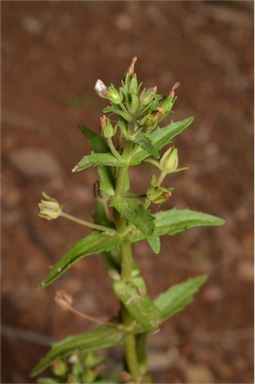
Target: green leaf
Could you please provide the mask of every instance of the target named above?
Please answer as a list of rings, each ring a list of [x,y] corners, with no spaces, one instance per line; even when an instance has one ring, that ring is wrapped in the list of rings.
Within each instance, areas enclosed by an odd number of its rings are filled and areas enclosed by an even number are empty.
[[[130,222],[138,229],[140,230],[147,240],[152,249],[155,253],[159,253],[160,249],[160,243],[159,238],[154,232],[154,219],[152,215],[146,210],[144,208],[142,204],[139,199],[131,198],[127,198],[116,196],[111,199],[111,205],[124,217]]]
[[[113,177],[111,168],[99,166],[98,169],[99,180],[100,180],[99,184],[100,190],[104,192],[108,195],[110,196],[114,196],[115,192],[114,185]]]
[[[99,153],[104,153],[109,152],[109,148],[108,146],[102,137],[96,133],[92,131],[83,125],[79,123],[78,127],[79,129],[86,137],[94,152]]]
[[[117,235],[111,236],[98,231],[94,231],[85,238],[81,239],[74,243],[72,247],[68,249],[60,260],[53,265],[49,273],[45,279],[36,287],[38,288],[42,288],[47,286],[58,278],[68,269],[76,262],[82,258],[88,256],[92,254],[97,254],[106,251],[108,251],[122,242],[122,238]]]
[[[165,145],[169,143],[176,136],[183,132],[193,121],[193,117],[189,117],[181,121],[173,122],[173,121],[165,127],[156,129],[155,131],[151,133],[150,138],[153,145],[157,150],[161,149]],[[147,157],[149,156],[148,152],[143,149],[139,146],[134,147],[130,162],[130,165],[136,165],[140,163]]]
[[[218,226],[223,224],[224,220],[218,217],[212,215],[199,212],[187,209],[182,210],[174,209],[158,212],[154,215],[155,217],[156,233],[159,235],[163,235],[165,234],[172,235],[178,232],[180,232],[186,229],[198,226]]]
[[[145,331],[151,332],[156,330],[159,326],[161,318],[161,314],[159,310],[150,298],[148,294],[142,295],[139,292],[136,286],[130,281],[126,282],[122,281],[114,281],[113,285],[115,293],[119,299],[127,309],[133,318],[138,324],[142,326]]]
[[[157,149],[156,149],[152,143],[152,142],[148,136],[141,132],[133,132],[135,133],[131,136],[127,136],[127,139],[138,145],[150,155],[151,155],[156,158],[159,158],[160,156]]]
[[[187,229],[199,226],[218,226],[224,224],[225,221],[221,218],[212,215],[190,210],[189,209],[179,210],[174,208],[170,210],[157,212],[153,215],[155,219],[155,231],[156,235],[160,236],[165,235],[173,235],[179,232],[181,232]],[[141,232],[137,231],[133,231],[129,236],[128,234],[128,239],[131,243],[135,243],[145,238],[145,237]]]
[[[81,124],[78,126],[81,132],[85,135],[89,142],[92,148],[95,153],[109,153],[110,151],[109,147],[101,136],[88,129],[88,128]],[[99,166],[98,168],[98,172],[100,181],[100,189],[109,195],[112,196],[114,195],[113,178],[113,176],[110,168],[108,167]]]
[[[121,345],[124,341],[125,337],[127,334],[126,332],[117,328],[109,326],[103,326],[91,331],[70,336],[54,344],[46,355],[42,358],[34,369],[31,373],[32,378],[37,375],[44,370],[50,366],[54,360],[61,357],[71,353],[77,350],[81,350],[85,352],[94,351],[100,349],[108,348],[114,346]]]
[[[113,155],[110,153],[90,153],[92,154],[83,157],[73,169],[72,171],[75,172],[81,171],[89,167],[94,166],[102,166],[121,167],[126,167],[128,163],[120,159],[118,159]]]
[[[182,311],[185,307],[187,305],[193,300],[193,296],[205,282],[209,276],[204,274],[194,278],[190,278],[184,282],[178,284],[171,287],[166,291],[162,293],[154,300],[154,304],[158,307],[161,313],[163,321],[167,319],[172,316],[178,312]]]

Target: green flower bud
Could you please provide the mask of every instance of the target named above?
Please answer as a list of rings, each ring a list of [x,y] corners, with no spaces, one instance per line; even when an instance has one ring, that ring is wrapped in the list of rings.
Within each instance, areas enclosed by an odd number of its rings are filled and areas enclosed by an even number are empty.
[[[178,167],[178,152],[177,148],[171,147],[162,155],[162,156],[159,163],[160,169],[165,173],[172,173],[176,171]]]
[[[130,81],[130,83],[128,89],[129,93],[133,94],[137,94],[138,90],[138,84],[137,75],[134,73],[131,78]]]
[[[171,109],[173,105],[173,98],[169,96],[168,95],[160,105],[159,107],[162,109],[162,113],[165,113],[170,112]]]
[[[131,96],[131,104],[130,111],[133,115],[134,114],[137,112],[139,105],[139,100],[137,95],[133,94]]]
[[[147,116],[147,117],[144,123],[144,125],[148,128],[156,127],[158,123],[158,117],[160,116],[160,112],[159,111],[155,111],[151,113]]]
[[[111,123],[110,119],[104,115],[100,118],[100,122],[103,134],[105,138],[110,138],[114,135],[116,130],[114,128]]]
[[[61,376],[65,375],[66,371],[67,373],[67,368],[66,364],[63,360],[59,359],[58,359],[53,362],[53,369],[52,369],[54,374],[57,376]]]
[[[108,88],[107,96],[108,100],[115,104],[120,104],[122,102],[123,98],[122,94],[115,88],[113,84],[111,84]]]
[[[152,87],[148,89],[144,89],[140,96],[140,102],[142,106],[148,105],[153,99],[157,91],[157,87]]]
[[[42,193],[43,197],[47,200],[40,200],[42,201],[38,204],[39,208],[39,216],[48,220],[52,220],[57,218],[61,215],[64,204],[60,204],[56,199],[52,198],[49,196],[44,192]]]

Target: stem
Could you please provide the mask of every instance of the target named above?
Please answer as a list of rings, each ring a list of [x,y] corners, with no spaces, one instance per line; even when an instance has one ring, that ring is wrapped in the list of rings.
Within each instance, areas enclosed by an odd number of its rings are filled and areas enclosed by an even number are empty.
[[[114,235],[116,232],[114,229],[100,225],[89,222],[75,217],[76,216],[73,216],[64,212],[61,212],[60,216],[61,216],[77,223],[88,227],[94,229],[102,231],[110,235]]]
[[[139,360],[138,360],[136,340],[135,335],[129,334],[125,340],[125,358],[127,367],[135,382],[138,383],[141,376],[140,373]],[[132,255],[131,244],[125,241],[120,247],[121,271],[121,277],[123,281],[128,281],[131,277],[132,268],[133,260]],[[123,167],[118,169],[116,181],[116,189],[115,191],[116,195],[121,196],[125,193],[125,182],[127,175],[128,167]],[[125,232],[129,223],[127,223],[125,219],[121,217],[119,213],[114,209],[113,214],[117,232],[121,234]],[[133,323],[133,319],[124,305],[121,304],[121,315],[124,326],[128,327]],[[122,158],[125,160],[128,160],[130,153],[132,149],[132,142],[126,141],[122,154]]]
[[[158,186],[160,186],[164,179],[167,175],[167,173],[163,171],[161,171],[161,173],[158,179],[158,183],[157,181]]]
[[[120,154],[116,149],[113,144],[112,138],[107,138],[107,142],[111,151],[111,152],[117,159],[121,159],[122,161],[122,156]]]

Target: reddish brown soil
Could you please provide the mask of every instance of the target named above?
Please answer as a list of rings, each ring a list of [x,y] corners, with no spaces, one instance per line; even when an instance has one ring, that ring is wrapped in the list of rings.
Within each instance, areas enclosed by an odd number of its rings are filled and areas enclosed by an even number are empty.
[[[88,145],[75,126],[82,122],[95,131],[99,130],[99,118],[104,102],[95,95],[93,88],[97,78],[118,84],[132,57],[138,55],[137,74],[147,87],[157,85],[160,92],[166,94],[176,80],[181,82],[174,118],[181,119],[191,115],[195,116],[195,124],[173,142],[179,148],[180,164],[189,166],[189,171],[168,178],[169,184],[175,187],[173,197],[166,207],[188,207],[224,217],[227,223],[221,228],[195,229],[162,240],[162,253],[156,257],[145,243],[135,246],[136,259],[141,268],[153,297],[170,285],[204,272],[209,273],[209,281],[186,311],[175,316],[163,326],[160,334],[150,337],[151,370],[156,383],[249,383],[253,381],[253,204],[252,182],[253,178],[253,98],[253,2],[155,2],[103,2],[69,1],[53,2],[3,1],[2,6],[2,285],[2,383],[22,383],[33,382],[28,373],[47,349],[48,338],[59,339],[71,333],[88,329],[92,325],[55,307],[53,294],[62,287],[73,296],[76,307],[91,315],[104,319],[116,313],[118,306],[99,256],[93,256],[76,264],[61,279],[45,290],[36,291],[35,286],[47,273],[49,266],[60,257],[68,246],[88,232],[64,220],[49,223],[37,217],[37,205],[43,190],[68,204],[66,210],[89,220],[94,200],[91,186],[97,180],[94,168],[76,175],[69,172],[80,158],[89,151]],[[135,189],[142,191],[145,182],[151,176],[148,168],[135,168],[132,177]],[[24,166],[24,156],[32,149],[39,156]],[[54,157],[47,167],[41,159],[39,149]]]

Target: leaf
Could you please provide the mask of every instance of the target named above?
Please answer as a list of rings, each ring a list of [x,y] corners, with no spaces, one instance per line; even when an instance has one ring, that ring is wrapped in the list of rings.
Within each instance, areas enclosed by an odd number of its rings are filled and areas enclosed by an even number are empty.
[[[162,128],[158,128],[158,129],[151,133],[150,138],[153,145],[157,150],[161,149],[165,145],[169,143],[173,138],[184,131],[193,121],[193,117],[189,117],[183,120],[175,122],[172,122],[166,126]],[[143,149],[139,146],[135,146],[133,150],[130,161],[130,165],[136,165],[140,163],[147,157],[149,156],[148,152]]]
[[[174,208],[170,210],[157,212],[153,215],[155,219],[155,231],[156,235],[160,236],[165,235],[173,235],[179,232],[181,232],[187,229],[199,226],[218,226],[224,224],[224,220],[216,216],[186,209],[180,210]],[[140,231],[134,232],[134,231],[128,236],[128,240],[132,243],[135,243],[145,238],[145,236]]]
[[[99,166],[98,168],[98,172],[100,183],[99,181],[100,190],[104,192],[108,195],[110,196],[114,196],[115,192],[114,185],[113,176],[110,168],[108,167]]]
[[[209,276],[204,274],[194,278],[190,278],[184,282],[178,284],[171,287],[166,291],[162,293],[154,300],[154,304],[158,307],[160,311],[162,316],[162,320],[165,320],[172,316],[178,312],[182,311],[185,307],[188,304],[193,301],[193,296],[205,282]]]
[[[124,341],[127,334],[126,332],[117,328],[109,326],[103,326],[91,331],[70,336],[56,343],[54,343],[48,353],[42,358],[34,369],[31,373],[32,378],[37,375],[44,370],[50,366],[54,360],[63,356],[71,353],[77,350],[81,350],[87,352],[107,348],[114,346],[121,345]]]
[[[159,310],[150,298],[148,294],[142,295],[139,292],[136,286],[130,281],[126,282],[122,281],[115,281],[113,284],[114,290],[116,294],[119,299],[127,309],[130,314],[135,321],[142,326],[145,331],[151,332],[156,330],[159,326],[161,318],[161,314]]]
[[[94,231],[85,238],[79,240],[75,242],[73,246],[67,250],[61,259],[53,265],[49,273],[45,279],[36,287],[38,288],[42,288],[47,286],[58,278],[68,269],[76,262],[82,258],[88,256],[92,254],[97,254],[106,251],[108,251],[122,242],[122,238],[116,235],[111,236],[98,231]]]
[[[152,143],[152,142],[149,137],[144,134],[145,133],[140,132],[136,133],[136,132],[131,136],[127,136],[127,139],[138,145],[150,155],[151,155],[156,158],[159,158],[160,156],[157,149],[156,149]]]
[[[128,163],[120,159],[118,159],[113,155],[110,153],[93,153],[92,151],[92,153],[83,157],[73,169],[72,171],[75,172],[81,171],[89,167],[94,166],[102,166],[121,167],[126,167]]]
[[[160,243],[159,238],[154,232],[154,219],[152,215],[146,210],[144,208],[142,204],[139,199],[131,198],[127,198],[116,196],[111,199],[111,205],[124,217],[130,222],[138,229],[140,230],[147,240],[152,249],[155,253],[159,253],[160,249]]]
[[[186,229],[198,226],[218,226],[223,224],[224,220],[218,217],[212,215],[199,212],[187,209],[182,210],[174,209],[169,210],[157,212],[154,216],[155,216],[155,220],[156,232],[158,235],[162,235],[166,234],[171,235],[182,231]]]
[[[108,146],[102,137],[96,133],[92,131],[88,128],[81,124],[79,124],[78,127],[81,132],[85,135],[94,152],[99,153],[104,153],[109,152],[109,148]]]
[[[109,153],[110,151],[109,147],[101,136],[95,133],[83,125],[81,124],[78,126],[80,130],[87,138],[92,148],[95,153]],[[111,170],[109,167],[100,166],[98,167],[98,171],[100,182],[100,189],[109,195],[112,196],[114,195],[113,178]]]

